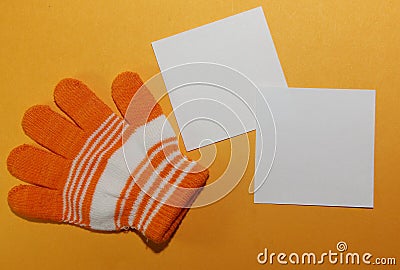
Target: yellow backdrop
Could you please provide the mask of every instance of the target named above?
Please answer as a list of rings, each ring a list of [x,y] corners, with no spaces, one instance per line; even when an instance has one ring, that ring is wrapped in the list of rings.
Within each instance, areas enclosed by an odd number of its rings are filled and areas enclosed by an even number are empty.
[[[2,269],[31,268],[50,269],[228,269],[280,269],[279,264],[259,266],[255,256],[265,248],[275,252],[312,252],[321,253],[330,249],[336,250],[337,241],[345,241],[351,251],[370,252],[375,256],[397,257],[400,264],[400,220],[399,216],[400,202],[400,29],[399,25],[400,1],[368,0],[349,0],[189,1],[185,0],[171,1],[126,0],[120,1],[41,1],[3,0],[0,4],[0,63],[0,111],[1,115],[0,144],[0,217],[0,265]],[[133,233],[107,234],[89,232],[73,226],[29,222],[13,214],[7,204],[7,191],[20,182],[7,172],[5,160],[13,147],[26,142],[33,143],[21,130],[20,121],[25,109],[35,104],[52,104],[53,86],[64,77],[75,77],[84,81],[94,89],[99,96],[115,109],[110,94],[110,84],[115,75],[124,70],[137,71],[145,81],[159,71],[150,42],[259,6],[263,6],[289,86],[302,87],[377,89],[375,167],[375,209],[366,209],[281,205],[253,205],[253,196],[246,192],[254,171],[254,157],[251,161],[241,182],[225,199],[209,206],[191,210],[169,245],[162,252],[156,253]],[[222,142],[217,145],[218,155],[211,169],[211,182],[224,170],[230,143]],[[253,157],[255,135],[251,132],[250,139]],[[341,268],[324,263],[323,269]],[[171,111],[170,105],[164,101],[163,106],[167,112]],[[292,269],[309,269],[309,266],[293,266]]]

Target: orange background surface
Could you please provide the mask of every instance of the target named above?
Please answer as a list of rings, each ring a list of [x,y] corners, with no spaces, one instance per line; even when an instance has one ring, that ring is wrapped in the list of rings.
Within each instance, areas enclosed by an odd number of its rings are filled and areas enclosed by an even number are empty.
[[[399,25],[400,1],[368,0],[349,0],[189,1],[151,1],[145,0],[103,1],[41,1],[3,0],[0,4],[0,89],[1,93],[0,104],[1,121],[0,168],[0,268],[5,269],[90,269],[282,269],[280,265],[258,265],[256,255],[265,248],[275,252],[324,252],[330,249],[335,250],[337,241],[345,241],[352,252],[368,252],[381,257],[396,257],[400,265],[400,180],[400,29]],[[7,172],[5,161],[10,150],[17,145],[28,142],[33,143],[22,131],[20,122],[25,110],[35,104],[52,104],[53,87],[63,77],[73,77],[83,80],[108,104],[115,109],[110,94],[110,85],[115,75],[125,70],[136,70],[145,81],[160,71],[151,47],[151,42],[261,5],[264,10],[288,84],[293,87],[377,89],[375,167],[375,209],[360,209],[283,205],[254,205],[252,196],[247,191],[254,172],[254,132],[250,134],[251,158],[244,176],[238,186],[225,198],[211,205],[191,210],[170,243],[162,252],[156,253],[134,233],[107,234],[90,232],[74,226],[30,222],[13,214],[7,204],[7,190],[20,182]],[[229,160],[230,142],[221,142],[216,145],[217,156],[211,167],[211,182],[216,180],[224,171]],[[320,269],[363,269],[367,266],[333,266],[326,262]],[[283,269],[309,269],[315,267],[305,266],[287,266]],[[167,101],[162,103],[165,111],[170,112],[171,108]],[[200,153],[190,153],[194,158]],[[388,266],[379,269],[394,269]]]

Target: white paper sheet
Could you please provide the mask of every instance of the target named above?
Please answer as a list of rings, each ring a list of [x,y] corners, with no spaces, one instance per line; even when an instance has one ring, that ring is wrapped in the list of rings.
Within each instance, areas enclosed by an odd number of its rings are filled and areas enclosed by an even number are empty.
[[[274,128],[262,98],[257,98],[256,111],[260,126],[257,131],[256,160],[258,164],[255,177],[255,203],[293,204],[373,208],[374,172],[374,134],[375,112],[375,90],[291,89],[284,89],[264,87],[260,91],[270,105],[276,126],[276,157],[269,175],[265,178],[270,164],[272,151],[274,142],[270,135],[274,133]]]
[[[255,129],[254,109],[255,103],[254,97],[255,85],[262,85],[286,87],[287,86],[271,36],[261,7],[260,7],[160,40],[152,43],[155,54],[167,88],[168,92],[186,149],[191,150],[241,134]],[[218,65],[205,64],[214,63]]]

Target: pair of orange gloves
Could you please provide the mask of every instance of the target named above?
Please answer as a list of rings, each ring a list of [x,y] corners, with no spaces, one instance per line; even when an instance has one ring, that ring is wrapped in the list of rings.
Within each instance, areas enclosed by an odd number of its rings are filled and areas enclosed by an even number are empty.
[[[160,243],[169,240],[208,178],[208,171],[195,162],[184,157],[179,150],[177,139],[161,108],[137,74],[132,72],[124,72],[116,77],[112,84],[112,98],[123,117],[116,114],[106,105],[83,83],[74,79],[64,79],[56,87],[54,93],[55,103],[72,121],[46,106],[38,105],[28,109],[23,118],[22,126],[26,134],[46,149],[42,149],[28,145],[22,145],[12,150],[7,161],[8,169],[12,175],[32,185],[19,185],[10,190],[8,198],[9,205],[14,212],[24,217],[60,223],[70,223],[94,230],[105,231],[137,230],[153,242]]]

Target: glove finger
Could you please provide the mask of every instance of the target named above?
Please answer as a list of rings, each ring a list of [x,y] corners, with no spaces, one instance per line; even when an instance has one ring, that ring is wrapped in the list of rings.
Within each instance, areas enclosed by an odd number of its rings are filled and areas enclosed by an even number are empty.
[[[131,72],[123,72],[115,78],[112,84],[112,96],[116,106],[129,124],[134,127],[140,126],[150,121],[159,116],[163,113],[161,107],[154,98],[137,73]]]
[[[26,111],[22,121],[22,126],[26,134],[35,141],[51,151],[64,157],[69,158],[74,157],[79,146],[76,142],[83,137],[84,133],[81,129],[59,114],[51,110],[49,106],[40,105],[36,105]]]
[[[46,220],[57,222],[61,222],[62,218],[62,198],[58,191],[39,187],[35,186],[25,185],[19,185],[11,189],[8,194],[8,201],[9,205],[13,212],[17,214],[26,218]]]
[[[113,113],[111,109],[96,96],[85,84],[78,80],[74,79],[64,79],[57,84],[54,93],[54,98],[58,107],[62,110],[76,122],[76,124],[86,131],[91,131],[95,129],[100,125]]]
[[[112,97],[120,113],[124,116],[126,112],[130,102],[132,98],[139,89],[143,84],[143,82],[137,73],[131,72],[125,72],[118,75],[114,80],[111,87],[112,89]]]
[[[14,148],[10,153],[7,160],[7,166],[9,171],[12,175],[25,182],[53,189],[61,189],[65,182],[67,172],[68,173],[71,162],[68,160],[52,153],[29,145],[21,145],[21,146]]]

